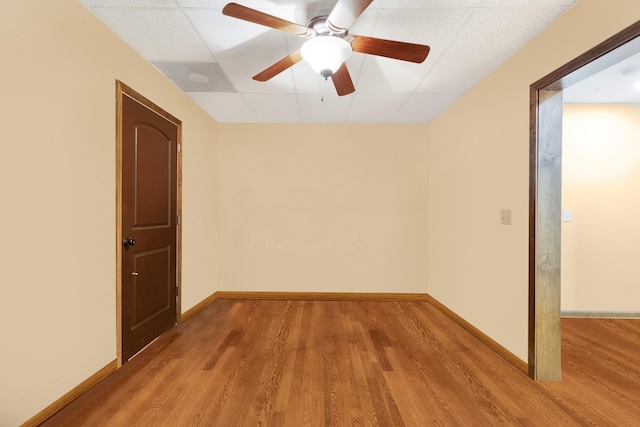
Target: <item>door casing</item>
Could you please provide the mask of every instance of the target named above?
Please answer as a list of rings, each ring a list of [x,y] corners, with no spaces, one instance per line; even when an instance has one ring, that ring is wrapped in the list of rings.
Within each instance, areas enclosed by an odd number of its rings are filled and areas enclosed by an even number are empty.
[[[135,100],[174,124],[178,127],[177,156],[177,166],[176,177],[177,181],[176,210],[178,217],[176,228],[176,283],[177,287],[176,314],[176,323],[180,323],[181,313],[181,283],[182,213],[182,125],[181,121],[152,102],[133,89],[116,79],[116,237],[115,241],[116,253],[116,332],[117,366],[121,367],[123,362],[122,347],[122,246],[123,237],[122,232],[122,217],[123,213],[122,194],[122,174],[123,170],[122,159],[122,146],[123,142],[122,135],[122,99],[126,96]]]
[[[530,88],[530,144],[529,229],[529,313],[528,356],[529,376],[536,380],[561,380],[560,329],[561,253],[560,243],[561,223],[562,102],[562,90],[599,72],[630,56],[640,52],[640,20],[532,84]]]

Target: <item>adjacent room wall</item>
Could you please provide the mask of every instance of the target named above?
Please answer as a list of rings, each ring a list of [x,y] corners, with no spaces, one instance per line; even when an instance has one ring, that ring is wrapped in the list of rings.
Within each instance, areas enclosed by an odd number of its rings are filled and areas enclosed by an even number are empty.
[[[572,105],[564,105],[563,132],[563,209],[571,209],[572,221],[563,223],[562,242],[562,309],[571,311],[640,312],[640,271],[637,266],[640,255],[640,226],[637,215],[640,206],[640,106],[628,104],[606,105]]]
[[[581,0],[529,44],[468,93],[429,125],[429,206],[428,213],[429,241],[428,290],[431,295],[521,358],[527,361],[528,313],[528,203],[529,181],[529,85],[630,25],[640,17],[640,2],[633,0]],[[501,209],[512,209],[512,226],[500,225]]]
[[[326,292],[376,292],[427,293],[427,224],[426,125],[270,125],[220,124],[219,212],[219,238],[220,246],[219,281],[227,289],[249,291]]]
[[[0,69],[0,115],[2,119],[2,152],[0,159],[2,246],[2,308],[0,312],[0,426],[15,426],[27,420],[116,358],[115,243],[115,79],[119,79],[183,121],[183,209],[184,227],[182,307],[185,311],[215,291],[215,242],[217,125],[184,95],[75,0],[22,0],[4,3],[0,17],[0,51],[3,59]]]

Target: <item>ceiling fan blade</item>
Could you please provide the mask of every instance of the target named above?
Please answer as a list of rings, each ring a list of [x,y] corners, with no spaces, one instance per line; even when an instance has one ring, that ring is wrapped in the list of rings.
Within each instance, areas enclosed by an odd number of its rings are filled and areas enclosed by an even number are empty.
[[[302,57],[299,51],[297,51],[292,54],[285,57],[279,61],[272,65],[253,77],[254,80],[263,82],[267,81],[290,67],[300,61]]]
[[[228,3],[222,10],[223,14],[232,17],[251,22],[286,32],[301,36],[310,36],[314,34],[313,30],[307,27],[282,19],[236,3]]]
[[[425,45],[387,40],[364,36],[351,35],[351,44],[353,51],[368,54],[417,63],[424,62],[430,51],[430,47]]]
[[[350,74],[345,63],[343,63],[339,69],[331,76],[338,95],[341,96],[347,95],[355,92],[355,88],[352,81]]]
[[[331,31],[339,33],[348,29],[369,5],[374,0],[339,0],[331,12],[327,19],[327,25]]]

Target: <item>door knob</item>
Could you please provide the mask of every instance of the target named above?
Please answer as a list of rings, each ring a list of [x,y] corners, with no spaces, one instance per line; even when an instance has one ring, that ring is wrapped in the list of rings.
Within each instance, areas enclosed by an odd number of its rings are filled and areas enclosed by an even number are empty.
[[[132,237],[127,237],[123,239],[123,246],[126,248],[132,246],[134,246],[136,242],[135,241]]]

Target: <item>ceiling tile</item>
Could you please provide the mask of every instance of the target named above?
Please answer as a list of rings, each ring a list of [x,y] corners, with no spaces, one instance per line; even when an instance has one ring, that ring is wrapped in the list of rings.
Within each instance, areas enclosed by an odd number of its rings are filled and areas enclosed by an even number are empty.
[[[304,1],[297,1],[293,21],[300,24],[306,24],[311,18],[323,15],[329,15],[335,5],[337,0],[308,0]]]
[[[350,34],[370,35],[375,29],[376,24],[381,11],[380,9],[367,8],[360,16],[350,28],[349,31]]]
[[[348,123],[389,123],[396,113],[401,107],[403,103],[407,101],[409,94],[376,94],[360,93],[356,92],[355,94],[351,95],[353,98],[347,119]]]
[[[386,9],[399,8],[407,9],[416,8],[424,9],[435,8],[460,8],[477,7],[482,0],[383,0],[382,7]]]
[[[414,91],[422,81],[430,65],[428,64],[418,64],[386,58],[367,55],[363,55],[364,59],[362,69],[359,75],[357,90],[362,93],[390,93],[399,92],[408,93]]]
[[[153,64],[168,77],[173,81],[185,92],[236,92],[235,88],[217,63],[195,62],[154,62]]]
[[[282,0],[239,0],[234,2],[246,7],[254,9],[290,20],[296,14],[292,11],[307,9],[314,7],[325,7],[330,9],[336,0],[306,0],[302,1]],[[182,7],[189,8],[204,8],[221,9],[232,0],[175,0],[176,3]],[[288,17],[278,15],[278,9],[292,12],[284,12]]]
[[[366,35],[388,39],[429,45],[431,49],[428,57],[422,64],[418,64],[368,55],[356,54],[368,57],[359,77],[358,90],[369,93],[411,92],[419,86],[429,71],[434,65],[472,14],[472,9],[459,9],[425,10],[412,11],[411,16],[407,18],[406,11],[394,10],[385,10],[380,12],[375,31]]]
[[[341,97],[336,94],[325,94],[324,101],[321,101],[321,95],[319,94],[302,94],[298,95],[298,101],[301,113],[301,122],[306,123],[346,123],[348,111],[352,101],[352,96],[343,96]]]
[[[206,9],[191,9],[186,12],[215,58],[238,91],[255,93],[285,91],[293,94],[294,87],[291,69],[281,73],[266,83],[254,81],[252,77],[281,59],[290,53],[284,38],[288,36],[296,38],[295,36],[261,26],[222,15],[219,11]]]
[[[149,61],[212,61],[213,58],[180,9],[128,9],[96,8],[92,11],[117,34]]]
[[[88,7],[108,7],[131,8],[176,8],[177,6],[176,1],[172,0],[81,0],[79,2]]]
[[[242,95],[243,98],[256,117],[256,121],[260,123],[297,123],[301,122],[297,98],[295,94],[265,94],[247,93]]]
[[[393,9],[380,11],[374,33],[366,35],[400,41],[424,44],[432,46],[437,45],[442,51],[466,23],[474,10],[469,8],[450,8],[448,9],[427,9],[411,10],[409,14],[404,10]],[[437,54],[439,52],[430,52]]]
[[[220,9],[188,9],[185,12],[189,20],[211,50],[215,54],[242,44],[252,39],[268,33],[281,34],[275,30],[259,25],[223,15]]]
[[[565,10],[564,8],[552,7],[543,8],[537,7],[511,7],[509,8],[481,8],[474,11],[466,24],[433,69],[429,73],[417,91],[421,92],[465,92],[497,68]]]
[[[561,6],[570,6],[577,2],[577,0],[482,0],[480,7],[512,7],[525,6],[538,7]]]
[[[441,113],[464,94],[460,93],[420,93],[411,95],[401,107],[396,114],[390,121],[390,123],[404,124],[411,123],[415,124],[420,123],[427,123],[431,121]]]
[[[255,116],[240,94],[234,93],[217,93],[197,92],[186,94],[192,99],[208,114],[213,117],[219,122],[256,122]]]
[[[230,0],[174,0],[179,6],[187,8],[213,8],[222,9],[226,4],[230,2]],[[239,3],[247,4],[241,1]]]

